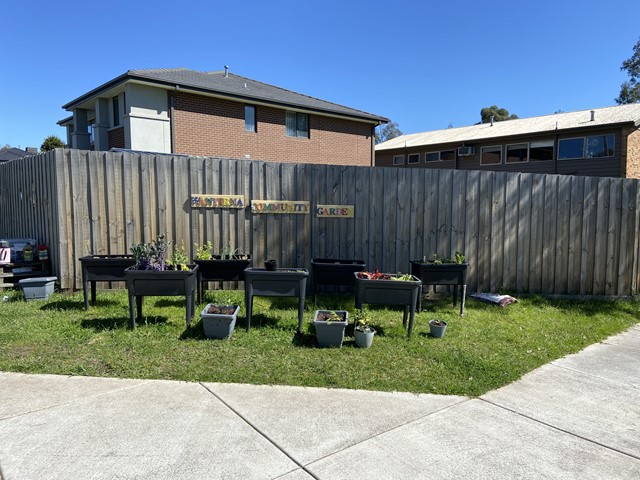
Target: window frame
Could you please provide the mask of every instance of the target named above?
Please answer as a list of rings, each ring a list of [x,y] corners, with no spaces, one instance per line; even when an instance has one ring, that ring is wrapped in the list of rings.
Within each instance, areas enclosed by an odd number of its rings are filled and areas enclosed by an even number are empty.
[[[584,151],[585,159],[610,158],[615,157],[615,144],[616,142],[614,133],[608,133],[610,134],[590,135],[585,137],[585,144]],[[596,138],[601,136],[604,140],[605,154],[602,156],[588,156],[588,147],[590,138]],[[608,155],[606,151],[608,150],[609,145],[607,141],[607,137],[612,137],[613,141],[610,147],[612,151],[611,155]]]
[[[432,163],[441,162],[440,151],[437,151],[433,152],[425,152],[425,158],[424,163],[430,164]],[[427,160],[427,159],[429,155],[436,155],[437,157],[437,159],[433,160]]]
[[[112,104],[113,124],[113,128],[121,126],[120,121],[120,106],[119,95],[115,95],[112,99]]]
[[[407,164],[419,164],[420,162],[421,154],[419,153],[412,153],[407,155]],[[412,157],[417,157],[417,159],[416,161],[412,161]]]
[[[529,142],[529,152],[528,154],[529,162],[536,162],[553,161],[555,157],[556,153],[556,143],[554,139],[547,139],[543,140],[537,140]],[[551,158],[546,160],[532,159],[531,153],[532,149],[537,149],[544,146],[551,146],[552,149],[551,154]],[[551,144],[549,145],[541,145],[543,144]]]
[[[404,165],[405,161],[405,155],[403,154],[399,155],[394,155],[393,158],[393,166],[395,166]],[[400,159],[400,161],[397,160]]]
[[[506,144],[505,147],[504,164],[519,164],[528,163],[530,159],[530,142],[522,142],[520,143]],[[526,159],[521,161],[509,161],[509,147],[521,147],[526,146]]]
[[[257,124],[256,109],[255,105],[245,104],[244,108],[245,124],[245,133],[257,133]],[[252,121],[249,125],[249,118],[247,114],[248,111],[252,111]]]
[[[296,138],[309,139],[310,137],[309,114],[302,112],[287,110],[285,113],[285,135],[289,138]],[[289,124],[290,120],[290,116],[295,116],[295,135],[290,134]],[[306,131],[300,129],[300,121],[301,117],[305,119],[306,127]]]
[[[571,160],[577,160],[585,158],[586,148],[586,135],[581,137],[574,137],[558,139],[558,143],[557,158],[558,161]],[[561,157],[561,146],[562,142],[572,140],[577,140],[582,138],[582,155],[575,157]]]
[[[503,145],[489,145],[491,146],[486,146],[480,147],[480,165],[483,166],[489,166],[502,165],[503,163]],[[500,155],[500,161],[496,163],[483,163],[484,154],[486,149],[499,149]]]

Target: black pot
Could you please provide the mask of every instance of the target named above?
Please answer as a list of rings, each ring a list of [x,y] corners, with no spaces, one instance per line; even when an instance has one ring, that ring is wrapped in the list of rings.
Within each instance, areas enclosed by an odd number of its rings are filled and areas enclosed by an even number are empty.
[[[277,264],[275,259],[271,259],[264,262],[265,268],[268,271],[275,271],[277,268]]]

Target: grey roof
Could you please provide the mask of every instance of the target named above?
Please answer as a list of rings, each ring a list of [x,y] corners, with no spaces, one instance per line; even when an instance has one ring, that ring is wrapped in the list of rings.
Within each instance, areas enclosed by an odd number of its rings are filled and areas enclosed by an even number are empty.
[[[389,122],[387,118],[305,95],[230,73],[226,74],[222,71],[201,72],[184,68],[131,70],[74,100],[63,106],[64,109],[70,110],[76,105],[99,95],[103,92],[128,81],[135,80],[159,84],[173,88],[177,86],[186,89],[198,91],[204,93],[214,93],[244,101],[249,101],[253,100],[284,107],[292,107],[319,112],[347,116],[371,122]]]
[[[33,154],[18,148],[12,147],[5,149],[0,149],[0,162],[5,162],[20,158],[27,156],[33,155]]]
[[[424,132],[413,134],[403,135],[379,144],[375,146],[376,151],[408,147],[414,147],[453,143],[467,143],[495,138],[519,135],[527,135],[547,132],[551,133],[564,130],[596,127],[617,124],[632,124],[640,127],[640,104],[624,105],[572,112],[566,112],[549,115],[496,122],[492,125],[488,123],[477,125]],[[590,119],[593,110],[594,121]]]

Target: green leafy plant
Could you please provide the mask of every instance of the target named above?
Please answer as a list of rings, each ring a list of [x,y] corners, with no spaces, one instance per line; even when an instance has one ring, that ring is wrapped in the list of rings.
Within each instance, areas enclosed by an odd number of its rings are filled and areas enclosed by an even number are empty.
[[[162,271],[166,270],[167,263],[167,255],[168,249],[171,244],[172,243],[165,240],[165,236],[162,234],[157,236],[156,241],[149,243],[138,243],[131,246],[130,250],[134,257],[135,263],[134,267],[138,270],[155,270]]]
[[[198,260],[212,260],[212,255],[213,245],[211,241],[207,241],[206,244],[202,244],[194,243],[194,247],[196,252],[195,257]]]
[[[237,248],[233,248],[228,244],[222,248],[219,253],[220,257],[223,259],[231,259],[236,254],[238,250]]]
[[[437,253],[433,253],[430,260],[426,260],[425,256],[422,263],[426,263],[435,265],[446,264],[461,264],[465,262],[465,256],[460,251],[456,251],[453,257],[450,256],[446,257],[439,257]]]
[[[365,333],[373,331],[373,329],[370,324],[370,315],[368,311],[364,307],[356,312],[354,316],[355,329],[361,332],[365,332]]]
[[[167,264],[172,266],[176,270],[181,270],[185,271],[189,269],[187,265],[189,261],[188,257],[187,257],[183,241],[179,247],[175,245],[171,258],[167,262]]]

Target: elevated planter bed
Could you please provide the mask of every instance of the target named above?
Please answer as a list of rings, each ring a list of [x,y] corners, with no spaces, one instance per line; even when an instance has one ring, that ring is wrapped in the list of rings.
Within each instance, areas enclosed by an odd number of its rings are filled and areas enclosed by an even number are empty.
[[[422,285],[419,278],[413,276],[413,280],[407,281],[359,278],[359,273],[354,273],[356,293],[355,298],[355,307],[361,309],[364,304],[404,305],[403,326],[407,327],[407,317],[409,317],[408,332],[410,338],[413,328],[417,301]]]
[[[136,319],[140,320],[142,316],[142,307],[144,296],[185,296],[186,316],[186,326],[190,328],[191,320],[195,307],[195,295],[198,265],[188,265],[189,270],[167,270],[163,271],[151,270],[137,270],[132,267],[125,269],[125,275],[128,291],[130,315],[130,324],[133,329],[136,325]],[[134,313],[134,301],[136,310]]]
[[[350,287],[354,287],[355,282],[353,273],[365,270],[365,262],[361,260],[349,259],[314,258],[311,262],[311,288],[314,304],[317,303],[317,289],[318,285],[327,285],[339,287],[343,286]]]
[[[437,264],[412,260],[411,263],[411,274],[417,277],[421,280],[422,285],[453,285],[453,306],[457,306],[458,291],[458,287],[460,287],[461,304],[460,309],[460,316],[464,316],[464,309],[466,293],[468,263],[456,264],[458,263],[447,263]],[[421,310],[421,294],[418,303],[418,311]]]
[[[135,261],[132,255],[122,254],[124,255],[93,255],[82,257],[78,260],[81,262],[82,271],[84,302],[84,307],[86,311],[89,305],[88,296],[88,288],[90,283],[91,291],[91,303],[95,305],[96,299],[96,282],[121,282],[126,281],[125,274],[125,269],[134,265]]]
[[[251,322],[253,297],[256,296],[279,297],[297,297],[299,301],[298,316],[298,333],[302,333],[302,329],[306,288],[307,279],[309,275],[309,271],[305,269],[287,268],[281,268],[271,271],[264,268],[256,268],[252,267],[244,270],[245,296],[246,320],[246,330],[249,331]]]
[[[244,281],[244,270],[251,266],[251,255],[235,255],[230,258],[224,258],[217,256],[210,260],[195,260],[194,263],[199,266],[197,275],[198,289],[197,294],[198,302],[201,302],[208,282],[219,281]]]

